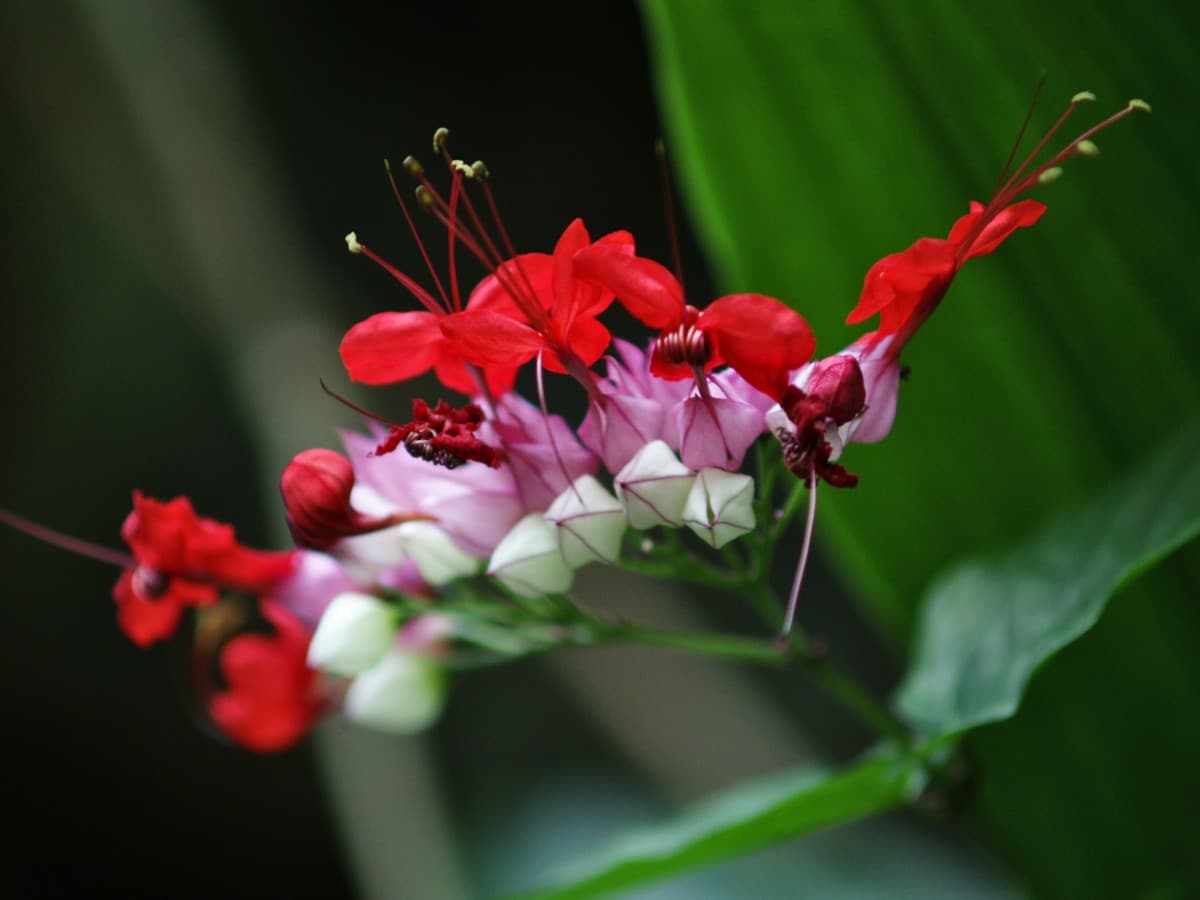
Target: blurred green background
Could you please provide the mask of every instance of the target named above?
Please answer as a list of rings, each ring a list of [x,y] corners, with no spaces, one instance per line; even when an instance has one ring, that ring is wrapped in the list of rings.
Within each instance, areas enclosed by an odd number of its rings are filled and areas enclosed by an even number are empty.
[[[582,214],[594,234],[630,227],[646,256],[666,256],[652,143],[665,126],[699,244],[684,236],[691,297],[709,297],[707,258],[721,287],[778,293],[811,318],[825,352],[841,347],[844,317],[871,262],[925,234],[940,234],[994,179],[1041,69],[1050,70],[1042,127],[1074,90],[1095,89],[1105,110],[1142,94],[1156,113],[1101,139],[1102,159],[1075,165],[1052,194],[1045,224],[971,268],[915,346],[894,440],[855,455],[864,487],[822,510],[821,535],[830,563],[807,588],[803,621],[881,693],[896,681],[920,589],[952,557],[1014,539],[1129,466],[1196,399],[1200,318],[1185,269],[1197,237],[1195,30],[1187,6],[973,5],[654,3],[645,8],[659,60],[652,67],[636,7],[551,4],[395,10],[385,19],[351,8],[95,1],[5,5],[0,12],[5,113],[4,422],[2,504],[73,534],[114,544],[134,486],[162,497],[187,492],[204,514],[235,522],[249,543],[283,541],[273,480],[293,452],[333,442],[342,413],[319,393],[318,376],[343,385],[335,342],[360,317],[406,303],[398,289],[340,244],[351,228],[404,269],[420,266],[382,176],[382,158],[428,155],[431,130],[450,125],[455,152],[489,162],[510,230],[524,249],[547,249],[570,218]],[[34,895],[117,889],[121,895],[477,896],[534,883],[550,863],[585,852],[605,835],[747,776],[860,751],[867,739],[796,677],[768,677],[643,651],[597,651],[474,674],[456,685],[446,717],[426,739],[386,740],[332,723],[301,749],[259,760],[209,738],[188,715],[187,661],[177,647],[139,653],[117,633],[108,594],[114,573],[10,534],[0,538],[8,579],[0,670],[6,693],[10,816],[19,830],[9,877]],[[814,838],[645,896],[1186,896],[1198,883],[1189,862],[1197,725],[1195,549],[1120,598],[1100,626],[1037,679],[1026,711],[971,745],[979,768],[960,817],[895,819]],[[755,628],[727,599],[655,591],[631,608],[648,619]],[[403,409],[409,395],[402,388],[371,393],[374,409]],[[614,593],[605,576],[591,573],[591,591]],[[660,125],[651,73],[665,92]]]

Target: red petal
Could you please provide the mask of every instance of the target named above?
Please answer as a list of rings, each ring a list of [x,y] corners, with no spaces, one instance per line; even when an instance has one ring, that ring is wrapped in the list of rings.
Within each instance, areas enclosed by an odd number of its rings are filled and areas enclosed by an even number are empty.
[[[571,329],[570,334],[560,340],[588,367],[592,366],[605,352],[611,342],[611,335],[608,329],[595,318],[588,316],[577,319]],[[543,365],[548,370],[562,374],[566,372],[556,352],[548,347],[543,359]]]
[[[118,608],[118,623],[123,633],[139,646],[143,648],[173,635],[177,629],[186,606],[207,606],[217,601],[218,592],[214,587],[173,579],[169,580],[167,590],[155,599],[142,599],[133,588],[133,570],[125,569],[113,589],[113,596]]]
[[[651,328],[662,329],[678,324],[682,318],[684,310],[683,292],[677,280],[666,268],[653,261],[630,255],[623,247],[598,243],[575,256],[576,273],[579,277],[597,282],[612,292],[631,314]]]
[[[484,310],[470,310],[445,317],[441,320],[442,333],[451,352],[476,365],[489,366],[517,366],[533,358],[543,346],[543,339],[536,331],[506,315]]]
[[[1037,200],[1028,199],[1019,202],[1002,210],[985,225],[981,233],[971,245],[964,259],[985,255],[992,252],[1018,228],[1031,226],[1037,222],[1048,208]],[[972,203],[973,212],[979,204]]]
[[[520,255],[501,264],[497,274],[488,275],[472,292],[467,304],[467,310],[485,310],[506,315],[521,321],[527,321],[527,316],[506,286],[510,287],[522,297],[534,297],[540,309],[549,309],[554,303],[554,258],[541,252]]]
[[[847,324],[855,324],[864,321],[892,304],[914,305],[931,286],[945,281],[955,268],[955,245],[945,240],[923,237],[903,252],[890,255],[876,262],[867,273],[858,304],[846,319]]]
[[[737,294],[719,298],[702,311],[697,324],[713,341],[714,349],[724,361],[758,390],[778,400],[787,386],[789,372],[801,366],[810,359],[815,348],[815,339],[810,327],[801,315],[773,297],[757,294]]]
[[[388,384],[414,377],[427,371],[439,360],[444,347],[437,317],[428,311],[379,313],[353,326],[342,340],[339,350],[350,379],[373,385]]]
[[[442,384],[451,389],[472,396],[479,395],[479,386],[461,358],[446,352],[435,366],[435,373]],[[481,368],[489,390],[494,396],[502,395],[511,389],[516,379],[518,367],[498,366],[490,366]]]
[[[236,742],[257,752],[272,752],[286,748],[303,736],[320,712],[323,705],[317,693],[318,674],[307,668],[306,658],[309,635],[297,621],[276,604],[264,601],[262,612],[275,628],[274,635],[244,634],[228,642],[221,652],[220,663],[228,688],[209,700],[209,713],[220,728]]]

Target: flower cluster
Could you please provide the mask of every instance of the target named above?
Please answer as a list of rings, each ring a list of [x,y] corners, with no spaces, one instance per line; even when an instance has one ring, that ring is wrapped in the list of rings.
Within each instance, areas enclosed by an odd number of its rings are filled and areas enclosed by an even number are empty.
[[[925,238],[871,266],[848,325],[879,317],[878,326],[837,353],[814,360],[816,341],[804,318],[782,300],[756,293],[731,293],[701,307],[687,298],[679,272],[639,255],[632,234],[620,230],[593,240],[582,219],[571,220],[550,253],[517,252],[499,214],[486,165],[453,158],[444,128],[433,137],[450,182],[441,192],[414,158],[404,161],[420,207],[446,228],[449,246],[445,273],[436,269],[399,190],[395,193],[429,270],[430,289],[349,234],[347,247],[377,263],[422,308],[378,313],[348,329],[339,350],[350,380],[383,386],[432,372],[450,399],[414,400],[411,422],[395,422],[364,411],[364,430],[343,433],[341,451],[321,448],[300,451],[282,473],[281,491],[295,550],[268,553],[241,546],[230,527],[199,516],[183,496],[165,503],[136,494],[122,533],[130,554],[116,554],[53,535],[5,512],[8,523],[123,566],[114,592],[119,626],[141,647],[171,637],[188,610],[211,611],[225,594],[255,598],[255,626],[209,647],[216,661],[215,686],[206,699],[213,721],[235,741],[257,751],[276,750],[294,742],[328,709],[388,731],[409,732],[430,725],[441,708],[449,669],[557,647],[633,637],[639,632],[589,613],[567,597],[578,569],[594,562],[767,596],[761,583],[772,548],[808,498],[796,574],[786,605],[770,597],[765,616],[785,638],[792,623],[813,529],[818,485],[853,488],[859,479],[839,462],[848,444],[878,442],[889,434],[896,412],[903,349],[942,299],[965,261],[991,253],[1017,230],[1035,225],[1047,208],[1024,194],[1053,178],[1066,159],[1095,152],[1090,136],[1144,104],[1135,101],[1039,164],[1035,159],[1066,116],[984,204],[974,202],[944,238]],[[546,372],[569,376],[588,399],[587,413],[577,428],[547,407]],[[651,331],[644,346],[613,337],[603,318],[615,303]],[[469,293],[460,286],[460,253],[473,258],[487,273]],[[519,369],[533,366],[536,403],[515,391]],[[794,475],[781,501],[779,477]],[[1067,111],[1092,98],[1081,93]]]

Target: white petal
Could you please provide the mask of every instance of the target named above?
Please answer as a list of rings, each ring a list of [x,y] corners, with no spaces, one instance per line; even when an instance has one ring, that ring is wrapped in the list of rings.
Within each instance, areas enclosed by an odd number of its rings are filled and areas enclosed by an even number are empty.
[[[698,473],[693,486],[686,499],[682,515],[685,524],[696,534],[712,546],[718,548],[753,529],[755,524],[753,506],[754,483],[752,477],[738,473],[732,473],[716,468],[705,468]]]
[[[621,541],[627,526],[624,509],[619,500],[607,491],[594,476],[583,475],[557,497],[543,517],[556,528],[560,551],[568,566],[576,568],[594,561],[615,562],[619,555]]]
[[[375,597],[363,594],[348,592],[339,595],[333,599],[319,621],[308,650],[308,665],[341,676],[353,676],[373,667],[382,660],[392,643],[396,629],[394,614],[388,606]]]
[[[441,671],[426,658],[418,654],[393,649],[379,664],[355,678],[345,696],[343,709],[347,718],[360,724],[396,734],[409,734],[424,730],[434,722],[442,709],[445,691]]]
[[[645,529],[660,525],[678,525],[682,523],[681,512],[695,477],[694,473],[681,463],[665,442],[657,440],[646,445],[623,467],[614,480],[618,496],[624,505],[630,525],[637,529]]]
[[[566,591],[573,579],[573,571],[565,562],[560,552],[556,530],[540,513],[530,513],[521,519],[503,539],[494,551],[488,567],[488,574],[495,577],[520,596],[531,598]]]
[[[437,587],[459,578],[475,574],[481,565],[478,559],[460,548],[446,532],[432,522],[417,521],[401,524],[399,529],[405,541],[407,553],[414,561],[422,577],[432,586]]]

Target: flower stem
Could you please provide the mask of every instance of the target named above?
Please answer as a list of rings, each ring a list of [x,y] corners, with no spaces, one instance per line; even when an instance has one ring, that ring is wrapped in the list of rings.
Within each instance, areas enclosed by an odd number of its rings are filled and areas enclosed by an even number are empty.
[[[617,642],[637,643],[669,648],[706,656],[784,668],[794,663],[799,665],[823,691],[880,736],[894,739],[906,745],[912,741],[908,729],[849,675],[834,666],[827,657],[800,643],[793,644],[789,647],[755,638],[704,632],[678,632],[646,628],[626,623],[613,624],[594,622],[589,630],[596,643]]]

